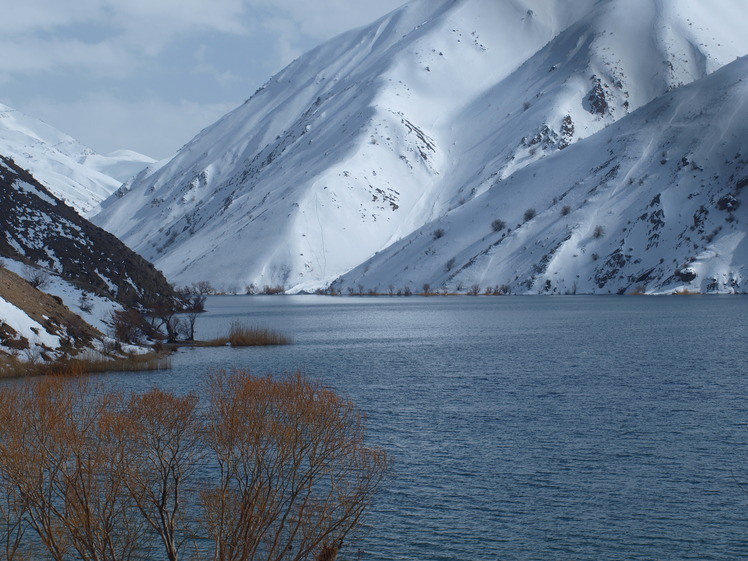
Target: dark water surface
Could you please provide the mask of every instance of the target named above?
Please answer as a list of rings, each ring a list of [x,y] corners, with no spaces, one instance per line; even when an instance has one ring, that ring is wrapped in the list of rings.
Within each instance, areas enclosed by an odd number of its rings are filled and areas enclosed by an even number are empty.
[[[249,368],[256,373],[302,370],[348,395],[368,413],[372,441],[385,447],[395,456],[395,475],[378,501],[359,540],[345,556],[376,560],[492,560],[735,559],[748,557],[748,297],[532,297],[335,298],[307,297],[211,297],[207,313],[197,321],[201,339],[224,334],[233,320],[277,328],[295,339],[291,347],[181,350],[175,357],[173,371],[119,376],[129,387],[144,388],[154,384],[177,391],[198,390],[209,368]]]

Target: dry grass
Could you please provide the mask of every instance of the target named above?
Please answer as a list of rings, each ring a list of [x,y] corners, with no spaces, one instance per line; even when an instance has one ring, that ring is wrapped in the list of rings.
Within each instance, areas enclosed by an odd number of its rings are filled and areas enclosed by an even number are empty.
[[[51,362],[26,362],[13,357],[0,357],[0,378],[15,378],[48,375],[77,376],[88,374],[121,371],[130,372],[164,370],[171,368],[171,357],[162,353],[150,353],[142,355],[131,355],[124,357],[108,357],[91,352],[80,357],[68,358]]]
[[[198,342],[196,346],[210,347],[227,346],[236,347],[259,346],[286,345],[293,343],[291,338],[274,330],[267,328],[255,326],[248,326],[239,322],[232,322],[228,336],[205,341]]]

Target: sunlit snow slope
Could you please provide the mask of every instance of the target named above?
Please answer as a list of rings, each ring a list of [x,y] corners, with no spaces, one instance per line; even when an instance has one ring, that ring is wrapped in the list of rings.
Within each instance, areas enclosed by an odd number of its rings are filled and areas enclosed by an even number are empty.
[[[748,195],[748,57],[743,57],[701,80],[662,96],[606,129],[503,180],[497,177],[483,195],[465,203],[364,263],[334,284],[339,291],[364,290],[421,292],[426,282],[430,291],[446,288],[466,292],[570,294],[574,293],[745,292],[748,287],[748,249],[746,208]]]
[[[556,170],[570,175],[589,150],[599,153],[603,129],[670,91],[700,79],[748,51],[748,36],[742,27],[748,8],[747,0],[718,0],[706,3],[695,0],[461,0],[415,0],[369,26],[335,38],[289,65],[240,107],[191,140],[170,162],[143,172],[106,201],[95,221],[116,234],[179,284],[205,279],[224,290],[242,291],[249,285],[281,285],[293,291],[322,287],[374,256],[373,260],[344,280],[373,289],[399,282],[455,287],[478,279],[465,260],[487,248],[451,248],[449,254],[431,252],[428,246],[411,255],[405,250],[455,212],[495,205],[491,213],[514,228],[531,196],[500,196],[497,186],[510,182],[515,193],[532,192],[535,169],[546,169],[550,157],[567,162]],[[511,275],[488,275],[482,282],[513,283],[513,290],[538,291],[540,271],[530,277],[519,269]],[[486,225],[463,220],[441,243],[483,236]],[[542,190],[544,199],[560,201],[568,187],[564,176],[553,176]],[[589,195],[586,206],[622,214],[632,210]],[[599,218],[609,233],[638,214],[610,221]],[[549,291],[574,290],[574,282],[552,282]],[[563,278],[576,279],[573,261],[569,260]],[[397,242],[403,265],[389,260]],[[577,290],[592,290],[594,284],[578,282]],[[561,248],[561,238],[541,242]],[[531,235],[520,248],[529,247],[536,241]]]
[[[71,137],[36,119],[0,103],[0,153],[12,158],[18,165],[30,171],[58,197],[84,215],[97,208],[100,202],[110,195],[125,181],[153,162],[152,158],[130,151],[118,151],[106,156],[100,155]]]

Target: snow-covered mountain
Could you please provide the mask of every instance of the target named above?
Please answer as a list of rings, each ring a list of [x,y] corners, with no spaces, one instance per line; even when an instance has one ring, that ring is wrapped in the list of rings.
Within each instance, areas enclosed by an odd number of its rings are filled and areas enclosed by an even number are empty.
[[[502,283],[521,291],[574,291],[589,291],[611,291],[614,276],[635,273],[611,266],[588,283],[589,266],[572,256],[552,271],[549,262],[579,241],[589,223],[600,227],[593,238],[599,263],[618,262],[611,240],[643,215],[638,201],[655,189],[648,160],[636,163],[637,142],[628,144],[608,135],[649,140],[667,154],[659,158],[675,166],[673,152],[702,169],[714,186],[695,190],[691,202],[710,211],[709,219],[690,218],[696,229],[718,222],[711,198],[718,193],[740,195],[721,172],[706,165],[742,159],[715,147],[680,145],[680,133],[666,145],[663,121],[657,129],[643,127],[669,102],[713,115],[709,108],[698,105],[719,99],[707,75],[748,52],[748,38],[743,29],[748,0],[573,0],[416,0],[366,27],[335,38],[292,63],[242,105],[194,138],[170,162],[145,170],[108,199],[95,219],[181,284],[207,279],[221,289],[241,291],[248,285],[281,285],[291,290],[317,289],[367,261],[341,281],[374,289],[401,282],[455,288],[466,283]],[[627,262],[646,261],[643,250],[665,261],[679,260],[674,244],[681,232],[665,235],[675,211],[667,207],[666,221],[646,237],[659,233],[660,242],[647,248],[625,242],[620,254]],[[481,255],[495,256],[499,237],[522,240],[502,269],[495,258],[477,275]],[[683,120],[671,115],[693,144],[708,122]],[[663,267],[655,272],[640,271],[641,284],[664,286],[669,276]],[[666,94],[696,81],[691,105]],[[553,200],[565,213],[566,227],[550,228]],[[628,198],[612,198],[616,176],[630,182]],[[707,243],[742,225],[734,218]],[[583,198],[578,184],[598,178]],[[538,216],[529,221],[522,218],[531,205]],[[691,275],[684,263],[675,263],[685,279]],[[632,113],[617,129],[606,128]]]
[[[11,160],[0,154],[0,256],[42,267],[92,292],[104,295],[125,305],[144,306],[160,297],[169,298],[174,296],[173,289],[158,270],[108,232],[94,225],[58,199],[32,176]]]
[[[71,137],[43,122],[4,105],[0,104],[0,154],[10,157],[20,166],[30,171],[58,197],[84,215],[95,209],[124,182],[153,162],[152,158],[127,150],[118,151],[106,156],[98,154]]]
[[[106,323],[112,312],[132,308],[146,309],[160,302],[178,303],[176,294],[161,273],[111,234],[92,224],[58,199],[32,176],[10,159],[0,155],[0,299],[0,375],[7,366],[6,355],[24,360],[50,360],[63,358],[87,349],[100,349],[109,327]]]
[[[459,291],[566,294],[574,293],[731,292],[748,290],[748,188],[748,57],[743,57],[705,78],[666,94],[602,131],[505,178],[497,177],[485,192],[396,243],[336,281],[335,290],[422,291],[425,282],[431,290],[447,289]]]

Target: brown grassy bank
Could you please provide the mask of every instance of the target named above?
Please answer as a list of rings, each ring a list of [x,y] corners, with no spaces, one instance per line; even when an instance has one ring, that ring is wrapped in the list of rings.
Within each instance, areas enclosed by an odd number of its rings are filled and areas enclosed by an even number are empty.
[[[131,372],[163,370],[171,368],[171,359],[168,354],[154,352],[141,355],[134,355],[112,358],[96,354],[88,354],[78,357],[67,358],[55,361],[22,361],[15,357],[0,357],[0,378],[14,378],[49,375],[76,376],[88,374],[121,371]]]

